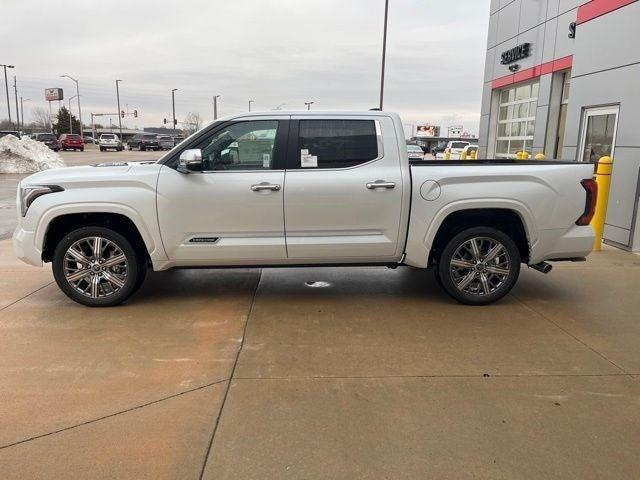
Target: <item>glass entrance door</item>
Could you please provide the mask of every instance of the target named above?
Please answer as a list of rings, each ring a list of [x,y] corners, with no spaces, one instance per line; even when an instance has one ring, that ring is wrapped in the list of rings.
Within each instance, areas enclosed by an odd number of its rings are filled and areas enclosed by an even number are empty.
[[[615,145],[615,139],[619,106],[612,107],[601,107],[585,109],[582,126],[582,134],[578,160],[586,162],[597,162],[602,156],[609,156],[613,157]]]

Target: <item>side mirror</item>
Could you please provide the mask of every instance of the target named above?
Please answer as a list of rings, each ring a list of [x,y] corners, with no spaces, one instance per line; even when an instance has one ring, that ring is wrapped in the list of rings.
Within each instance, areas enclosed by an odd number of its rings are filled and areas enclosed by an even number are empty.
[[[189,173],[193,172],[202,171],[202,151],[199,149],[187,149],[182,152],[179,158],[179,164],[177,170],[182,173]]]

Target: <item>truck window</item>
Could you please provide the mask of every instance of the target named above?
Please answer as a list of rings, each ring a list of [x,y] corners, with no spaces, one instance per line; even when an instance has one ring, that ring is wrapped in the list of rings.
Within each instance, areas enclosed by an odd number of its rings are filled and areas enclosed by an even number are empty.
[[[198,146],[202,151],[203,167],[204,171],[223,170],[267,170],[273,167],[273,152],[278,124],[278,120],[260,120],[239,122],[223,128],[201,142]]]
[[[378,157],[378,145],[374,120],[299,120],[299,132],[298,165],[302,168],[341,168],[352,167],[372,160]]]

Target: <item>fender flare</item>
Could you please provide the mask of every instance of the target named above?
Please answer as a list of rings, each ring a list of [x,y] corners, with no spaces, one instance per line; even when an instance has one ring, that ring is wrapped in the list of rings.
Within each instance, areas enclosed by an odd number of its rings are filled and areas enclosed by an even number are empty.
[[[141,236],[150,255],[155,250],[156,244],[141,215],[135,210],[125,205],[116,203],[104,202],[90,202],[88,203],[74,203],[55,206],[49,209],[42,214],[36,227],[34,241],[36,248],[42,251],[44,246],[44,238],[49,226],[54,219],[69,214],[96,213],[110,213],[123,215],[131,221],[137,229]]]

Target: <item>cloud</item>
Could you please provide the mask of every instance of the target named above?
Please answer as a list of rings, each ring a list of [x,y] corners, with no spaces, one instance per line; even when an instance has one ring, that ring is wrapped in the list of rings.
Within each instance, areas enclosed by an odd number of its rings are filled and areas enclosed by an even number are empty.
[[[171,89],[176,87],[176,110],[179,118],[194,110],[211,119],[213,94],[220,94],[219,109],[223,115],[246,110],[248,98],[254,99],[254,109],[268,110],[284,104],[284,108],[302,109],[306,100],[313,100],[315,109],[369,109],[378,104],[384,1],[380,0],[260,0],[157,2],[146,1],[105,3],[58,1],[54,9],[48,0],[3,1],[3,28],[0,34],[0,44],[5,45],[1,61],[15,64],[20,96],[32,99],[31,106],[45,106],[43,88],[61,86],[69,97],[75,87],[70,80],[59,78],[63,72],[79,79],[86,124],[90,112],[115,112],[115,78],[121,78],[121,103],[139,111],[141,118],[125,120],[129,126],[158,126],[171,112]],[[489,5],[489,0],[390,0],[385,100],[385,109],[399,111],[406,124],[422,120],[447,125],[451,120],[477,132],[482,87]],[[2,98],[0,112],[7,108]]]

